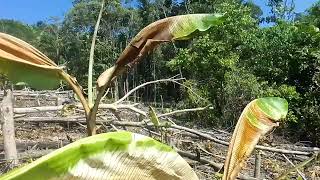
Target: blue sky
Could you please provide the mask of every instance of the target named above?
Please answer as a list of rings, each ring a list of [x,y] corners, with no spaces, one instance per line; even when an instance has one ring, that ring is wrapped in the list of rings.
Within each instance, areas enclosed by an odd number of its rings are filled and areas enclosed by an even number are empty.
[[[304,12],[307,8],[311,7],[312,5],[313,4],[319,0],[294,0],[295,4],[295,12],[298,13]],[[269,1],[265,0],[253,0],[253,2],[259,6],[260,6],[260,7],[263,11],[264,12],[264,16],[269,14],[268,13],[270,12],[270,8],[268,7],[267,6],[267,2]]]
[[[1,4],[0,9],[0,19],[12,19],[21,21],[25,23],[32,24],[36,23],[38,21],[43,20],[47,20],[51,17],[55,16],[56,17],[63,17],[66,12],[72,7],[72,0],[0,0]],[[296,12],[302,12],[318,0],[295,0]],[[256,4],[260,6],[264,12],[264,15],[267,15],[270,10],[266,5],[268,0],[253,0]]]
[[[0,19],[12,19],[21,21],[25,23],[32,24],[33,24],[41,20],[47,20],[51,17],[54,16],[63,17],[63,16],[72,6],[72,0],[0,0],[1,5],[0,6]]]

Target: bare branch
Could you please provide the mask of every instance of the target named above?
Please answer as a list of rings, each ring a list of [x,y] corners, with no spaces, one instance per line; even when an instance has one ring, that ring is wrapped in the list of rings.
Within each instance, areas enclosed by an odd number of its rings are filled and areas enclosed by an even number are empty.
[[[117,131],[119,131],[119,129],[112,124],[110,124],[111,127]],[[102,122],[102,124],[103,124],[103,123]]]
[[[41,112],[54,111],[61,110],[63,107],[63,105],[59,105],[61,106],[42,106],[36,107],[20,108],[14,108],[14,113],[17,114],[32,113],[37,112]]]
[[[214,153],[209,152],[200,145],[201,144],[196,143],[197,147],[201,150],[207,154],[211,155],[211,156],[225,160],[226,158],[222,156],[213,154]]]
[[[316,152],[313,156],[306,160],[291,168],[285,172],[280,176],[276,179],[279,180],[286,178],[284,177],[291,172],[303,167],[318,157],[319,154],[317,153]]]
[[[296,170],[303,180],[307,180],[304,174],[298,169],[296,169]],[[286,155],[282,154],[283,158],[284,157],[294,168],[295,166],[293,163]]]
[[[199,157],[191,153],[183,151],[176,149],[176,150],[181,156],[186,157],[187,157],[193,160],[198,161],[204,164],[208,164],[212,167],[217,171],[223,167],[223,164],[218,163],[210,161],[206,159],[202,158],[197,158]]]
[[[57,111],[63,109],[64,106],[62,105],[58,106],[41,106],[37,107],[19,108],[14,108],[14,113],[17,114],[33,113],[40,112]],[[147,116],[145,112],[135,107],[137,104],[130,105],[122,104],[117,105],[113,104],[100,104],[99,108],[102,109],[118,110],[119,109],[127,109],[134,112],[142,115],[146,117]],[[80,104],[73,105],[79,109],[83,109],[82,105]]]
[[[112,104],[118,104],[123,101],[132,94],[132,93],[145,86],[151,84],[163,82],[172,82],[177,83],[177,81],[182,80],[185,78],[174,79],[170,78],[166,79],[163,79],[152,81],[147,82],[140,85],[131,90],[125,95],[122,98]]]
[[[171,125],[171,128],[173,128],[187,131],[188,132],[192,133],[205,138],[213,141],[219,144],[229,146],[229,143],[225,141],[215,138],[207,134],[202,133],[196,130],[181,126],[175,125]],[[294,151],[282,149],[280,149],[269,147],[258,145],[254,148],[259,149],[274,152],[276,152],[286,154],[291,154],[304,155],[308,156],[311,154],[310,152]]]
[[[212,162],[214,161],[210,161],[205,158],[201,158],[200,156],[200,158],[197,156],[191,153],[177,149],[176,150],[181,156],[186,157],[193,160],[197,161],[203,164],[207,164],[214,168],[217,172],[218,171],[223,167],[223,164]],[[239,179],[248,180],[256,180],[256,178],[249,177],[244,175],[239,175]]]
[[[209,109],[213,109],[213,107],[206,106],[206,107],[193,108],[189,109],[178,110],[163,114],[157,116],[160,117],[158,118],[171,115],[179,113],[189,112],[200,111]]]
[[[116,110],[123,109],[127,109],[134,112],[142,115],[146,117],[147,117],[147,114],[143,111],[135,107],[137,104],[130,105],[122,104],[117,105],[113,104],[101,104],[99,107],[102,109],[107,109]]]
[[[205,101],[208,102],[210,102],[208,100],[202,97],[192,90],[193,89],[181,83],[177,82],[175,82],[175,83],[180,85],[184,87],[194,94],[195,95],[200,99]]]

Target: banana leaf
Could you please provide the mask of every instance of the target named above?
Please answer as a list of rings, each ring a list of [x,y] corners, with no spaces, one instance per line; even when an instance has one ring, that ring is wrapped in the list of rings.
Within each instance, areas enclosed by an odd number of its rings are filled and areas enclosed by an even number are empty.
[[[190,14],[184,15],[170,17],[163,19],[157,21],[152,23],[141,30],[132,40],[119,57],[114,67],[109,68],[105,72],[101,74],[97,81],[98,87],[102,87],[106,85],[112,78],[125,71],[127,67],[131,67],[141,59],[145,55],[152,50],[158,45],[164,42],[168,42],[176,40],[184,40],[189,39],[194,36],[198,32],[203,32],[207,30],[211,27],[223,23],[225,16],[218,14]]]
[[[189,165],[181,156],[168,146],[161,143],[149,137],[125,131],[114,132],[96,135],[81,139],[40,158],[37,160],[20,168],[11,171],[0,177],[0,180],[39,180],[62,179],[94,179],[98,180],[102,179],[115,180],[134,180],[138,179],[145,180],[180,180],[184,179],[193,180],[198,180],[197,176]]]
[[[57,66],[54,62],[38,50],[29,44],[21,40],[10,35],[4,33],[0,33],[0,73],[8,77],[8,79],[15,83],[19,83],[23,82],[34,88],[39,89],[52,89],[58,87],[62,79],[61,74],[63,72],[62,68]]]
[[[230,143],[226,160],[224,165],[224,169],[223,180],[232,180],[236,178],[240,171],[244,166],[247,159],[251,154],[254,148],[258,142],[261,136],[265,135],[265,134],[278,125],[280,120],[286,117],[288,110],[288,104],[286,100],[281,98],[275,97],[266,97],[253,100],[246,106],[241,115],[238,121],[232,136]]]
[[[154,109],[150,106],[149,107],[149,117],[151,121],[156,128],[159,126],[160,126],[160,122]]]

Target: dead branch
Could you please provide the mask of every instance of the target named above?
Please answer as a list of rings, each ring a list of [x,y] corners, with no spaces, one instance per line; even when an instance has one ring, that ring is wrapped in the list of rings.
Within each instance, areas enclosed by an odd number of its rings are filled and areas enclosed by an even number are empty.
[[[303,180],[307,180],[304,174],[298,169],[296,169],[296,170]],[[283,153],[282,156],[294,167],[295,167],[294,163],[285,155]]]
[[[14,115],[14,119],[24,117],[27,115],[25,114],[17,114],[19,115]]]
[[[291,168],[282,174],[276,179],[279,180],[284,179],[289,173],[303,167],[315,159],[317,159],[317,158],[319,154],[317,153],[316,152],[313,156],[306,160]]]
[[[219,144],[220,144],[224,145],[229,146],[229,143],[225,141],[215,138],[207,134],[202,133],[196,130],[181,126],[177,125],[171,125],[171,128],[173,128],[187,131],[188,132],[195,134],[202,137],[213,141]],[[307,155],[306,156],[312,155],[311,154],[310,152],[294,151],[290,150],[280,149],[269,147],[258,145],[257,144],[256,149],[257,149],[274,152],[286,154]]]
[[[187,112],[201,111],[209,109],[213,109],[213,107],[206,106],[206,107],[193,108],[189,109],[178,110],[163,114],[158,115],[159,119],[160,117],[169,116],[175,114]]]
[[[125,95],[122,98],[112,104],[118,104],[123,101],[127,98],[133,93],[137,90],[141,88],[150,84],[158,83],[163,82],[173,82],[175,83],[180,80],[183,80],[184,78],[175,79],[171,78],[166,78],[168,79],[163,79],[152,81],[147,82],[140,85],[131,90]]]
[[[31,113],[40,112],[57,111],[62,109],[63,107],[63,105],[59,105],[61,106],[42,106],[36,107],[20,108],[14,108],[14,113],[19,114]]]
[[[143,111],[135,107],[135,106],[139,104],[138,103],[134,104],[131,104],[133,105],[127,104],[103,104],[99,105],[99,108],[102,109],[106,109],[117,110],[115,111],[122,109],[126,109],[139,114],[144,115],[142,116],[147,117],[147,114]]]
[[[220,170],[223,166],[223,164],[221,163],[217,163],[212,161],[206,160],[208,159],[202,158],[200,156],[200,158],[196,155],[193,154],[189,152],[184,151],[177,149],[176,150],[181,156],[186,157],[199,162],[204,164],[208,164],[212,167],[213,167],[215,171],[216,171]]]
[[[177,149],[176,150],[181,156],[186,157],[193,160],[197,161],[203,164],[207,164],[214,168],[215,171],[219,171],[223,166],[223,164],[212,162],[214,161],[210,161],[204,158],[198,157],[198,156],[188,152]],[[239,175],[239,178],[245,180],[256,180],[256,178],[249,177],[244,175]]]
[[[75,122],[79,122],[84,123],[81,121],[86,119],[85,118],[84,116],[71,116],[69,117],[36,117],[18,118],[14,120],[17,122],[36,122],[53,123],[58,123]]]
[[[55,90],[51,91],[50,90],[42,91],[23,90],[14,90],[13,95],[13,96],[17,97],[15,96],[22,96],[37,97],[41,96],[42,97],[52,97],[53,95],[57,95],[73,93],[73,91],[72,90],[64,91],[59,91]],[[2,92],[0,92],[0,97],[1,97],[5,94]]]
[[[226,158],[222,156],[218,155],[216,155],[207,151],[207,150],[202,147],[201,146],[201,145],[197,143],[198,144],[196,144],[198,148],[207,154],[211,156],[225,160]]]
[[[58,111],[62,109],[63,109],[64,106],[62,105],[58,106],[41,106],[37,107],[19,108],[14,108],[14,113],[17,114],[34,113],[39,112]],[[117,104],[119,105],[111,104],[100,104],[99,108],[102,109],[108,109],[113,110],[126,109],[131,111],[142,115],[146,117],[147,116],[145,112],[135,107],[138,104],[131,104],[133,105],[127,104]],[[76,107],[80,109],[83,109],[81,104],[75,104]]]

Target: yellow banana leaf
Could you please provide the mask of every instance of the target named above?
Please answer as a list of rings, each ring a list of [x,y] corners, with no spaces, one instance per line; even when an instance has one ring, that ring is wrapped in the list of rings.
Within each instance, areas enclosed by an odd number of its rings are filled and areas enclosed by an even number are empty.
[[[288,111],[288,104],[286,100],[281,98],[275,97],[268,97],[256,99],[251,102],[246,106],[241,115],[238,121],[231,139],[226,160],[225,162],[223,180],[232,180],[236,178],[240,171],[244,166],[247,159],[250,155],[258,142],[260,137],[264,135],[274,127],[278,125],[278,120],[285,118]]]

